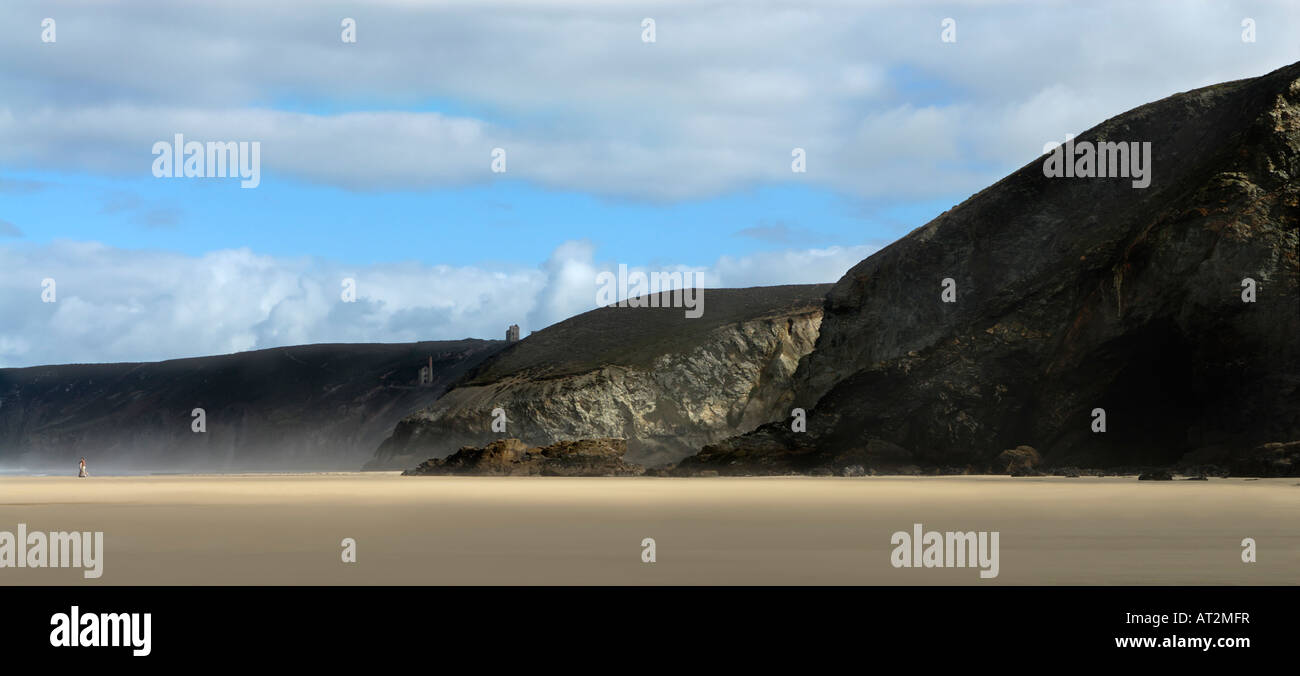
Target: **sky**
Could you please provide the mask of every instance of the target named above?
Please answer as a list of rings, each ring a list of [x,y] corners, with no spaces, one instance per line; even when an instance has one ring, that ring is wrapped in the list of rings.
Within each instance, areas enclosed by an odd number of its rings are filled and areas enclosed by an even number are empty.
[[[696,271],[713,287],[835,282],[854,264],[1042,154],[1043,148],[1135,106],[1189,89],[1265,73],[1300,59],[1300,1],[1209,1],[734,1],[644,2],[556,0],[389,1],[15,1],[0,5],[0,367],[166,359],[306,343],[502,338],[509,323],[529,332],[596,307],[596,276],[603,270]],[[187,140],[258,142],[261,182],[242,189],[239,178],[155,177],[154,145],[180,134]],[[505,151],[504,172],[493,171],[494,149]],[[355,302],[343,301],[345,279],[355,282]],[[355,25],[355,42],[344,41],[345,18]],[[805,171],[791,170],[800,148]]]

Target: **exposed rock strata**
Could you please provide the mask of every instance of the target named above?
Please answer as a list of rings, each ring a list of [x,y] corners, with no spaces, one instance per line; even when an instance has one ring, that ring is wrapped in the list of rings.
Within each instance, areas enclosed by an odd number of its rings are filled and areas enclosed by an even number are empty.
[[[400,422],[368,467],[409,467],[421,458],[442,457],[463,446],[482,446],[504,436],[517,437],[530,446],[544,446],[559,441],[607,437],[627,439],[629,460],[648,465],[670,463],[694,452],[700,447],[787,415],[792,395],[791,379],[800,359],[812,349],[820,322],[822,301],[829,284],[738,289],[706,289],[704,317],[689,320],[681,308],[600,308],[532,334],[486,362],[434,404]],[[501,408],[507,420],[505,433],[492,432],[493,410]]]

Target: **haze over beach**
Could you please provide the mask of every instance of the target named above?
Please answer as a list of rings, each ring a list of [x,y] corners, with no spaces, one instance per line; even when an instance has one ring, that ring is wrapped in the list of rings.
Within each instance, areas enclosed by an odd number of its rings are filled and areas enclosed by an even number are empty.
[[[0,477],[0,530],[58,528],[105,532],[102,578],[87,581],[76,569],[5,569],[0,584],[117,585],[506,585],[672,584],[683,585],[1043,585],[1295,585],[1300,563],[1300,488],[1295,479],[1216,479],[1206,482],[1136,482],[1132,478],[880,477],[858,478],[626,478],[404,477],[387,473],[232,476],[105,477],[96,479]],[[982,579],[977,568],[894,568],[890,563],[892,533],[912,530],[915,523],[936,531],[987,529],[1001,532],[997,577]],[[1247,536],[1269,544],[1257,563],[1245,568],[1240,561],[1240,540]],[[344,537],[357,541],[356,564],[341,563],[338,554]],[[639,558],[644,537],[656,540],[656,562],[648,566]]]

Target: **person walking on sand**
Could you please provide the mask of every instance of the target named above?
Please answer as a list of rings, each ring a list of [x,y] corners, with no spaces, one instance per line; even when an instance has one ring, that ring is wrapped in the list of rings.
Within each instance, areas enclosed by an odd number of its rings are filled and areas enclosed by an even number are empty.
[[[88,477],[86,470],[86,461],[84,457],[81,457],[79,464],[79,478],[84,478]]]

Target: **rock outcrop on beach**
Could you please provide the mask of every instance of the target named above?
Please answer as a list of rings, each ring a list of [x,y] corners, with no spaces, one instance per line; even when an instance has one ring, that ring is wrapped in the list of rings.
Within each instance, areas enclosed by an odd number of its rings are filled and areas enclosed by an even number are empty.
[[[1215,476],[1238,476],[1277,477],[1300,476],[1300,441],[1265,443],[1250,449],[1231,448],[1220,445],[1200,449],[1184,456],[1177,464],[1178,469],[1187,475],[1204,474]]]
[[[799,360],[811,350],[818,334],[824,296],[831,285],[797,285],[740,289],[705,289],[703,316],[689,319],[680,307],[606,307],[584,313],[529,335],[479,366],[438,401],[401,421],[367,468],[404,468],[429,457],[443,457],[464,446],[482,446],[504,437],[516,437],[532,447],[589,438],[626,439],[629,460],[648,466],[677,461],[703,446],[784,416],[792,400],[792,377]],[[505,432],[493,432],[497,408],[505,420]]]
[[[574,441],[563,441],[544,447],[529,447],[519,439],[509,438],[495,441],[481,448],[465,447],[443,459],[430,459],[413,469],[402,472],[404,476],[439,475],[528,476],[638,476],[646,471],[641,466],[627,463],[622,459],[627,451],[627,443],[620,439],[586,439]]]
[[[78,457],[86,456],[92,473],[119,470],[190,471],[295,470],[356,470],[402,417],[435,401],[455,379],[506,345],[504,341],[464,340],[397,344],[326,344],[267,349],[226,355],[148,363],[89,364],[0,369],[0,467],[75,471]],[[421,386],[418,372],[433,360],[433,379]],[[196,433],[194,409],[203,409],[205,431]]]
[[[1000,471],[996,456],[1005,449],[1033,446],[1047,467],[1174,466],[1184,459],[1262,473],[1297,473],[1292,442],[1300,440],[1300,289],[1297,244],[1300,225],[1300,63],[1263,76],[1186,92],[1125,112],[1079,135],[1078,142],[1150,142],[1150,187],[1136,189],[1129,178],[1048,178],[1041,157],[853,267],[829,292],[816,347],[797,367],[792,405],[808,409],[806,433],[792,432],[790,419],[767,424],[748,434],[712,443],[678,465],[679,472],[760,473],[835,471],[846,466],[963,466]],[[956,302],[943,302],[944,280],[951,280]]]

